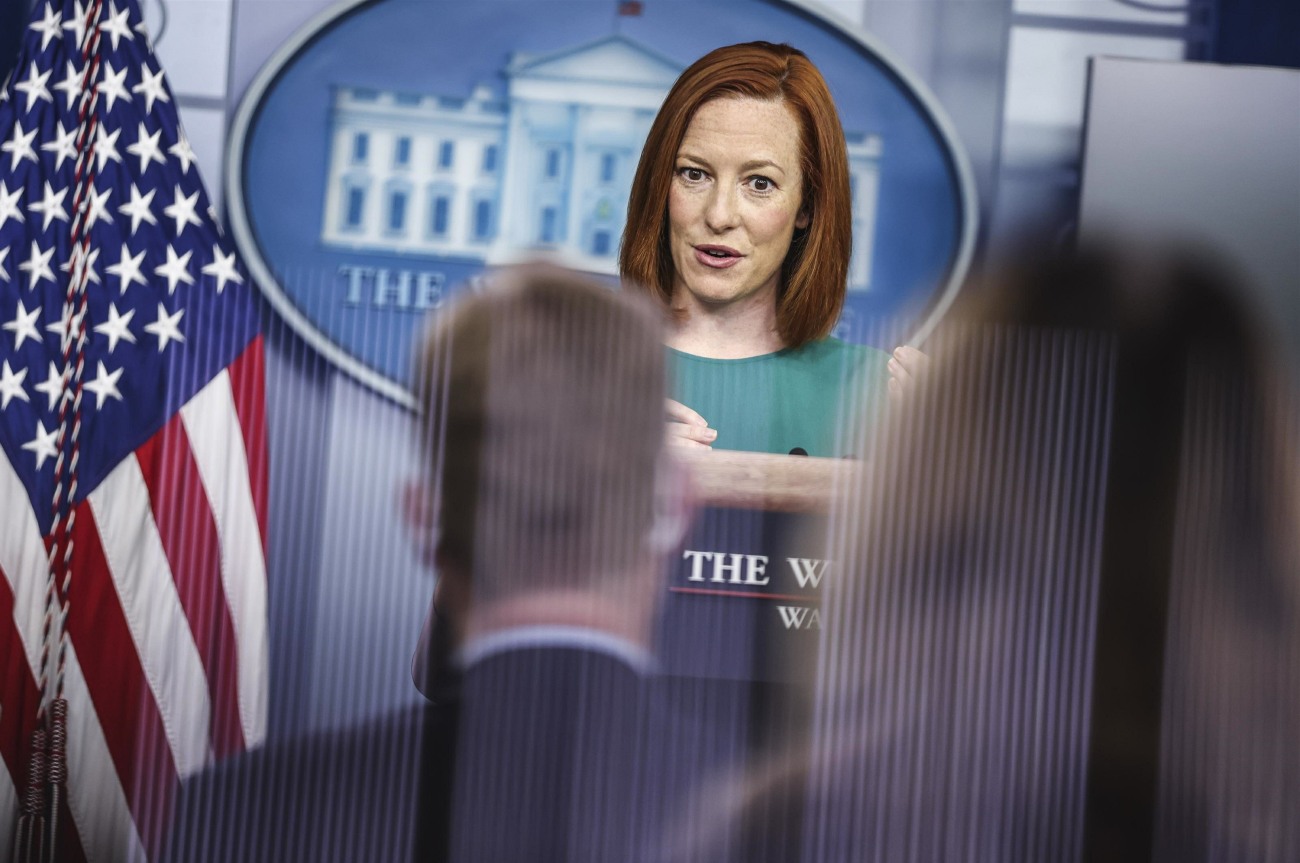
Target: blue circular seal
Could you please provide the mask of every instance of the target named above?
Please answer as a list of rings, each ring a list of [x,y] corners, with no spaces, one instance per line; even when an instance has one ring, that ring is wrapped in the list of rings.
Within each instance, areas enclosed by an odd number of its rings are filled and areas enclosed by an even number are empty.
[[[844,319],[891,319],[921,339],[951,302],[972,257],[977,216],[974,186],[966,157],[936,100],[870,36],[808,3],[791,0],[717,0],[706,5],[682,0],[536,2],[532,0],[423,0],[344,2],[321,15],[280,50],[255,80],[236,115],[227,165],[227,196],[234,236],[255,281],[278,313],[317,351],[378,392],[410,406],[408,353],[420,320],[489,267],[539,250],[587,272],[614,276],[629,188],[646,132],[662,99],[682,69],[717,46],[754,40],[786,42],[802,49],[822,71],[838,104],[848,144],[853,192],[854,247]]]

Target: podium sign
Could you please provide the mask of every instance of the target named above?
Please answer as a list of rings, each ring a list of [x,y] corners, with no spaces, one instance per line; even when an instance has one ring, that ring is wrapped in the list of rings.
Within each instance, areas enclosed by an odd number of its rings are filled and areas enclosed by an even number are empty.
[[[815,659],[822,622],[821,597],[826,578],[836,578],[835,563],[828,559],[828,510],[836,489],[854,480],[860,470],[859,463],[841,460],[732,452],[709,452],[684,456],[702,507],[681,550],[670,561],[656,647],[664,672],[673,676],[794,683],[805,681]]]
[[[821,582],[833,565],[825,559],[826,518],[822,514],[777,512],[711,507],[700,513],[680,555],[669,566],[669,579],[661,615],[657,652],[665,674],[682,676],[796,683],[797,669],[815,660],[821,621],[820,606]]]

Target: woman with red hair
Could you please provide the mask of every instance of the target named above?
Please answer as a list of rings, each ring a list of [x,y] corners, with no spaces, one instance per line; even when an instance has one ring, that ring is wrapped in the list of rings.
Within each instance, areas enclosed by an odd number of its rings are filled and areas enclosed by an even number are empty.
[[[923,360],[919,351],[900,347],[892,360],[882,352],[829,337],[843,305],[852,246],[850,186],[846,146],[837,111],[822,75],[803,53],[786,45],[756,42],[716,49],[687,68],[668,94],[650,130],[633,183],[619,261],[625,283],[655,294],[672,312],[673,324],[667,342],[675,399],[668,402],[669,433],[674,443],[737,450],[843,456],[838,438],[845,417],[860,414],[878,399],[890,372],[890,390],[898,390]]]

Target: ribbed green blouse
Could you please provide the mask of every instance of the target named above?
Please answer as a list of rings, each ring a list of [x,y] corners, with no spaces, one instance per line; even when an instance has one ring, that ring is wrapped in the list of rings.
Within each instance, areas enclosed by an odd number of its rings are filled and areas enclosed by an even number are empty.
[[[719,435],[712,445],[717,449],[787,454],[797,447],[810,456],[862,456],[857,431],[873,420],[885,403],[888,355],[876,349],[829,338],[769,354],[741,359],[712,359],[667,349],[670,396],[698,412]]]

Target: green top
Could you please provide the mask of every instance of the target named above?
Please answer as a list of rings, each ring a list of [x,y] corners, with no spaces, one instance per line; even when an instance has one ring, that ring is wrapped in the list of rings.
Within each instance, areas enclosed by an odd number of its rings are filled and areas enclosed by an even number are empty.
[[[879,410],[886,392],[888,355],[876,349],[829,338],[769,354],[741,359],[711,359],[668,349],[667,354],[671,396],[699,413],[718,434],[713,446],[717,449],[787,454],[797,446],[811,456],[864,456],[847,433],[855,421],[872,418]]]

